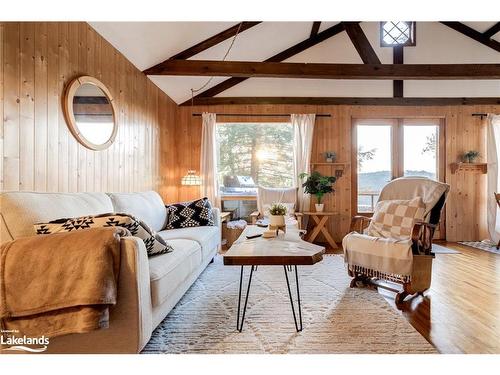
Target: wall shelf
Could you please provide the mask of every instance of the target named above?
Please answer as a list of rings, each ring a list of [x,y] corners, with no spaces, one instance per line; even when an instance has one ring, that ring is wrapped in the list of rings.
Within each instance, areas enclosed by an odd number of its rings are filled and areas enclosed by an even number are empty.
[[[486,174],[487,172],[487,163],[467,163],[459,162],[457,163],[451,163],[450,168],[451,166],[451,173],[454,174],[461,170],[468,171],[478,171],[482,173],[482,174]]]
[[[347,163],[343,163],[325,162],[314,162],[312,163],[311,164],[311,171],[315,170],[315,167],[324,167],[326,166],[333,167],[335,171],[335,176],[338,178],[342,177],[343,174],[348,165]]]

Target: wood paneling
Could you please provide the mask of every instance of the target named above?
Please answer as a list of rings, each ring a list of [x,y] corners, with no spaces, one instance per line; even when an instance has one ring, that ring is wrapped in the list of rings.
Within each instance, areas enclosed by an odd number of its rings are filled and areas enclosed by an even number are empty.
[[[5,190],[58,191],[137,191],[151,189],[159,190],[166,201],[177,201],[177,188],[174,183],[172,169],[159,166],[175,166],[176,157],[172,132],[175,122],[177,106],[144,75],[87,24],[62,22],[52,23],[0,23],[0,116],[3,120],[0,125],[0,189]],[[117,103],[118,113],[118,135],[114,144],[105,151],[92,151],[80,145],[69,132],[62,111],[62,100],[64,88],[70,80],[81,75],[89,75],[98,78],[109,88]],[[162,137],[162,152],[160,153],[160,137]]]
[[[351,126],[352,118],[415,118],[422,117],[443,118],[445,125],[445,163],[446,167],[445,179],[451,186],[446,212],[446,233],[448,241],[477,240],[486,238],[486,175],[478,173],[462,171],[456,174],[451,174],[450,163],[457,161],[463,153],[470,149],[478,149],[484,158],[486,153],[485,138],[485,124],[477,117],[472,116],[472,113],[500,112],[500,105],[450,106],[398,106],[302,105],[218,105],[214,106],[179,107],[175,136],[177,147],[177,164],[175,170],[177,177],[170,179],[176,182],[190,169],[199,170],[201,127],[201,118],[191,114],[206,112],[241,114],[325,113],[332,116],[317,118],[313,143],[312,162],[322,161],[322,153],[326,151],[336,151],[338,162],[344,162],[350,164],[344,174],[336,183],[336,192],[325,199],[325,209],[339,212],[327,226],[338,243],[348,231],[351,215],[351,170]],[[199,192],[196,187],[182,187],[177,183],[180,201],[198,197]],[[283,121],[283,117],[224,117],[224,121]],[[328,169],[320,169],[324,174],[328,173]],[[169,173],[175,173],[172,168]]]

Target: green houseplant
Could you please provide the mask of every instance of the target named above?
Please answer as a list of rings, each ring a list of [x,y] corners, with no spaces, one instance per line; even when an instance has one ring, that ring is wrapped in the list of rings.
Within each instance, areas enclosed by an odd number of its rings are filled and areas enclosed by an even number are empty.
[[[302,173],[298,176],[301,180],[305,180],[302,185],[304,192],[308,194],[315,195],[317,199],[317,204],[315,204],[316,210],[318,212],[322,212],[324,207],[322,201],[323,195],[329,193],[334,192],[333,184],[336,182],[336,177],[332,176],[322,176],[319,172],[315,171],[310,174]]]
[[[474,162],[476,158],[478,158],[480,154],[479,152],[474,150],[469,150],[471,151],[467,151],[463,156],[463,159],[465,162],[472,163]]]
[[[287,212],[287,207],[284,205],[280,203],[273,203],[270,208],[269,211],[269,222],[271,226],[284,226],[285,224],[285,216]]]

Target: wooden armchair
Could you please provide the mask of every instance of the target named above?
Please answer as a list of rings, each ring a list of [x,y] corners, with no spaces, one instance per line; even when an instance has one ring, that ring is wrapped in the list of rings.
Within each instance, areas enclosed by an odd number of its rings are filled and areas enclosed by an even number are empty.
[[[399,305],[408,295],[423,294],[430,286],[431,282],[433,253],[432,252],[432,239],[440,219],[441,212],[444,206],[449,189],[448,185],[427,179],[415,178],[403,178],[394,180],[384,187],[380,195],[380,200],[409,199],[419,196],[423,197],[424,202],[429,209],[424,221],[420,221],[414,224],[411,235],[411,250],[413,258],[411,275],[389,274],[376,269],[348,264],[348,273],[352,278],[350,286],[355,287],[359,281],[365,284],[372,284],[396,292],[395,302]],[[363,234],[371,219],[365,216],[353,216],[351,223],[350,231]],[[402,290],[390,287],[386,284],[381,284],[376,281],[381,279],[402,285]],[[398,194],[397,184],[404,185],[401,190],[402,194]],[[423,193],[426,188],[432,190],[432,194]],[[384,193],[385,188],[389,190]]]
[[[264,217],[265,215],[266,208],[272,204],[278,202],[293,206],[295,210],[297,207],[297,188],[267,188],[258,186],[257,205],[257,211],[252,212],[250,215],[252,224],[256,224],[257,220]],[[294,212],[294,216],[297,221],[298,230],[302,228],[302,220],[303,214],[300,212]]]

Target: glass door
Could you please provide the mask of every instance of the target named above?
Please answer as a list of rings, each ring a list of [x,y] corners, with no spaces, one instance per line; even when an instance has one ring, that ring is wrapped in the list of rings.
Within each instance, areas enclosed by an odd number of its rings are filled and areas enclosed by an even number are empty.
[[[414,120],[408,120],[406,119],[402,121],[403,131],[403,166],[402,168],[404,176],[416,176],[427,177],[435,180],[439,180],[441,175],[439,166],[440,156],[439,158],[440,144],[440,129],[439,120],[432,119]]]
[[[367,120],[359,121],[355,127],[356,147],[357,178],[356,182],[357,198],[357,212],[361,214],[372,213],[377,202],[381,189],[394,177],[393,166],[393,145],[392,147],[393,120]]]
[[[433,118],[405,119],[355,119],[353,123],[353,145],[354,149],[352,162],[357,165],[357,173],[353,175],[352,185],[354,190],[352,209],[355,214],[369,215],[373,212],[382,188],[392,179],[404,176],[415,176],[431,178],[440,181],[444,181],[445,162],[444,149],[444,128],[442,120]],[[435,238],[443,237],[444,227],[442,224]],[[440,223],[444,224],[444,214]]]

